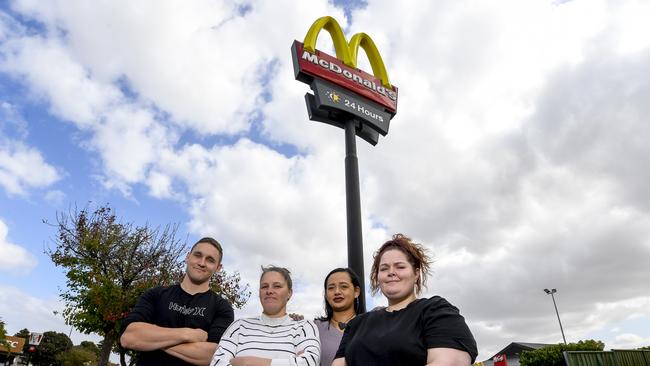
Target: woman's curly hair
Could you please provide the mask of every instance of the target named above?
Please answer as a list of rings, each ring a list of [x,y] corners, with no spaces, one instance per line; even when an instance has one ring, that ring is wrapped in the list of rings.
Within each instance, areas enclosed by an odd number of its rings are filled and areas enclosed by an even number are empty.
[[[376,294],[379,290],[378,274],[381,257],[386,251],[395,249],[404,253],[408,261],[413,267],[415,272],[419,274],[415,284],[415,294],[419,295],[423,287],[426,287],[427,278],[430,273],[431,260],[427,254],[427,249],[421,244],[413,242],[411,238],[405,235],[399,233],[392,236],[392,239],[384,243],[374,254],[370,280],[371,280],[371,288],[372,294]]]

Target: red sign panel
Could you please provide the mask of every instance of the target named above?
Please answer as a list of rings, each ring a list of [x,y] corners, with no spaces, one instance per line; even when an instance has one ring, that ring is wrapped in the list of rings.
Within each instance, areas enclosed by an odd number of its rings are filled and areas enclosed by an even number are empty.
[[[318,50],[313,54],[304,50],[302,42],[294,41],[292,49],[294,60],[294,70],[298,79],[308,82],[305,78],[305,74],[312,77],[317,77],[328,81],[355,93],[379,104],[386,108],[393,116],[396,112],[397,106],[398,89],[395,85],[390,88],[384,86],[380,79],[359,69],[350,68],[341,61],[336,58]]]
[[[502,355],[497,355],[493,357],[493,365],[496,366],[507,366],[507,359],[505,354],[500,354]]]

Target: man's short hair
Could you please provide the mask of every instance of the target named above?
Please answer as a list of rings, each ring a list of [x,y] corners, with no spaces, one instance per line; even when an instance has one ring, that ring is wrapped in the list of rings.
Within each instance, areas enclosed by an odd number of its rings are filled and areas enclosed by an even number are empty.
[[[215,239],[211,237],[204,237],[200,239],[191,247],[190,253],[191,252],[192,252],[197,245],[201,243],[205,243],[209,244],[213,246],[218,250],[219,254],[219,263],[221,263],[223,258],[223,252],[221,244]]]

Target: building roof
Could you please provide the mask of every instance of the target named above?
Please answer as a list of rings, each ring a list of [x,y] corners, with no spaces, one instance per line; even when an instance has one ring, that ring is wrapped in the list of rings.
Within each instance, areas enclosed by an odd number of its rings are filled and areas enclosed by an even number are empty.
[[[519,342],[512,342],[510,344],[490,358],[491,360],[494,356],[504,354],[508,356],[520,355],[522,351],[527,351],[539,349],[544,347],[554,345],[552,344],[535,343]]]

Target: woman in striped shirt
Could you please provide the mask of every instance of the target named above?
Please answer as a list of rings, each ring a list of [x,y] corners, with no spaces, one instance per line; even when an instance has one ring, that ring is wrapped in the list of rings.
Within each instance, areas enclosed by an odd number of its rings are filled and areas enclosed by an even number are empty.
[[[263,267],[260,282],[259,298],[264,312],[258,317],[237,320],[230,325],[223,335],[211,362],[209,366],[318,366],[320,362],[320,347],[318,330],[312,321],[305,320],[295,321],[288,316],[286,311],[287,303],[292,294],[292,283],[289,271],[285,268],[273,266]]]

